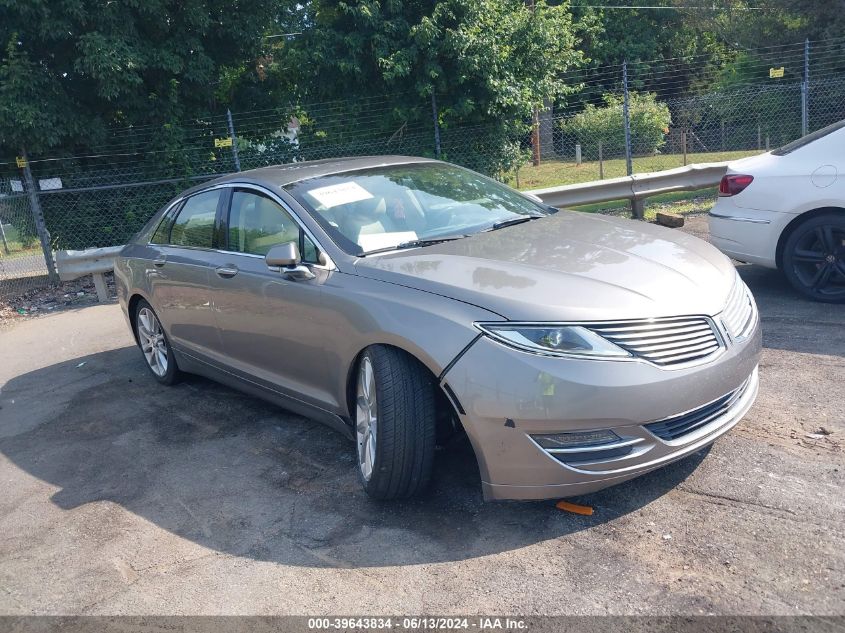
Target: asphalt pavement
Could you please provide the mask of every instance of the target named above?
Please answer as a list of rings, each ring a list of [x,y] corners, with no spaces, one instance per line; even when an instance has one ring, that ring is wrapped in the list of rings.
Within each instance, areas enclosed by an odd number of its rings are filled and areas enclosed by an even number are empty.
[[[777,272],[743,264],[739,271],[757,297],[765,329],[760,396],[745,420],[710,449],[639,479],[575,500],[595,508],[592,517],[558,511],[552,503],[484,503],[481,498],[478,472],[470,448],[460,445],[438,452],[432,489],[421,498],[396,504],[368,501],[357,483],[351,443],[326,427],[200,378],[189,378],[172,389],[150,378],[117,305],[97,305],[20,322],[0,333],[0,609],[5,614],[732,614],[845,614],[845,454],[845,307],[811,303],[798,297]],[[706,237],[705,219],[692,217],[685,229]]]

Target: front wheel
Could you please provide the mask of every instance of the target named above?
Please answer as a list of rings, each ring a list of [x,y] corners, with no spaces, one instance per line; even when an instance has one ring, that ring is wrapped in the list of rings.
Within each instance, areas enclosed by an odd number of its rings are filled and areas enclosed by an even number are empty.
[[[784,246],[783,263],[784,274],[793,287],[807,297],[819,301],[833,303],[845,303],[845,214],[830,213],[814,217],[802,223],[791,233]]]
[[[409,497],[424,489],[430,478],[435,447],[436,410],[433,380],[425,368],[415,359],[398,349],[384,346],[371,346],[365,350],[360,359],[357,373],[355,411],[357,460],[359,477],[365,490],[370,497],[381,500]]]
[[[149,369],[158,382],[169,385],[174,384],[178,378],[179,372],[173,352],[163,328],[156,314],[148,302],[140,300],[137,306],[134,320],[138,343]]]

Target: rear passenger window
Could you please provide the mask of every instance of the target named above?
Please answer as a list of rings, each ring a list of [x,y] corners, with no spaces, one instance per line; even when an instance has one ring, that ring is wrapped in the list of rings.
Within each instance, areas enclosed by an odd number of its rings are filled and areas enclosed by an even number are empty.
[[[165,213],[161,219],[158,226],[151,239],[151,243],[156,244],[167,244],[169,240],[170,231],[173,221],[175,213],[181,205],[180,203],[174,206],[177,208],[172,208]]]
[[[220,194],[219,189],[198,194],[188,198],[175,220],[171,229],[169,243],[175,246],[186,246],[202,248],[212,248],[213,242],[215,216]]]

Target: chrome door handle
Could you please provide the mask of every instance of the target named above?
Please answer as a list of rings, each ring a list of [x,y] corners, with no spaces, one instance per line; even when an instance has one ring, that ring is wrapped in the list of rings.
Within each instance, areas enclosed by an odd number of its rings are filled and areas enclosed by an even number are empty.
[[[160,268],[164,266],[166,262],[166,256],[162,255],[153,260],[153,264],[157,267]]]
[[[237,267],[233,266],[222,266],[216,268],[215,271],[217,275],[223,278],[230,278],[236,275],[239,271]]]

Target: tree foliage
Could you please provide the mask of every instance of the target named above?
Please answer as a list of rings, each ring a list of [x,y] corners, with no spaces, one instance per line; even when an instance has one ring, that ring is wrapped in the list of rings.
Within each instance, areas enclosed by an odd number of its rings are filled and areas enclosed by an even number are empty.
[[[606,155],[623,155],[625,146],[622,97],[607,93],[604,97],[605,106],[599,107],[590,104],[580,113],[562,122],[562,130],[566,139],[574,143],[579,143],[593,154],[600,141]],[[629,96],[630,130],[633,151],[637,154],[656,154],[663,145],[671,123],[670,111],[666,104],[658,101],[654,94],[631,92]]]
[[[514,139],[524,133],[533,109],[569,90],[560,74],[583,59],[577,48],[576,30],[567,3],[552,7],[539,0],[531,8],[522,0],[344,0],[314,0],[303,5],[304,34],[287,43],[273,57],[280,71],[294,77],[301,101],[344,101],[350,125],[359,125],[362,120],[371,128],[388,134],[400,129],[432,128],[432,94],[437,100],[438,122],[445,130],[469,126],[485,126],[481,134],[497,140],[485,144],[484,152],[492,152],[491,160],[481,165],[468,137],[462,152],[451,152],[451,159],[475,165],[493,174],[512,161]],[[376,119],[367,112],[372,104],[362,99],[374,95],[386,95],[378,105],[392,114]],[[329,139],[336,139],[349,132],[333,121],[332,129],[321,128],[319,119],[313,125]],[[434,149],[429,131],[424,145],[429,155]]]
[[[25,0],[0,0],[0,148],[15,152],[24,144],[35,154],[57,148],[95,145],[109,125],[165,124],[216,110],[217,91],[221,78],[231,69],[251,69],[265,44],[262,37],[280,18],[280,3],[263,0],[129,0],[106,2],[91,0]]]

